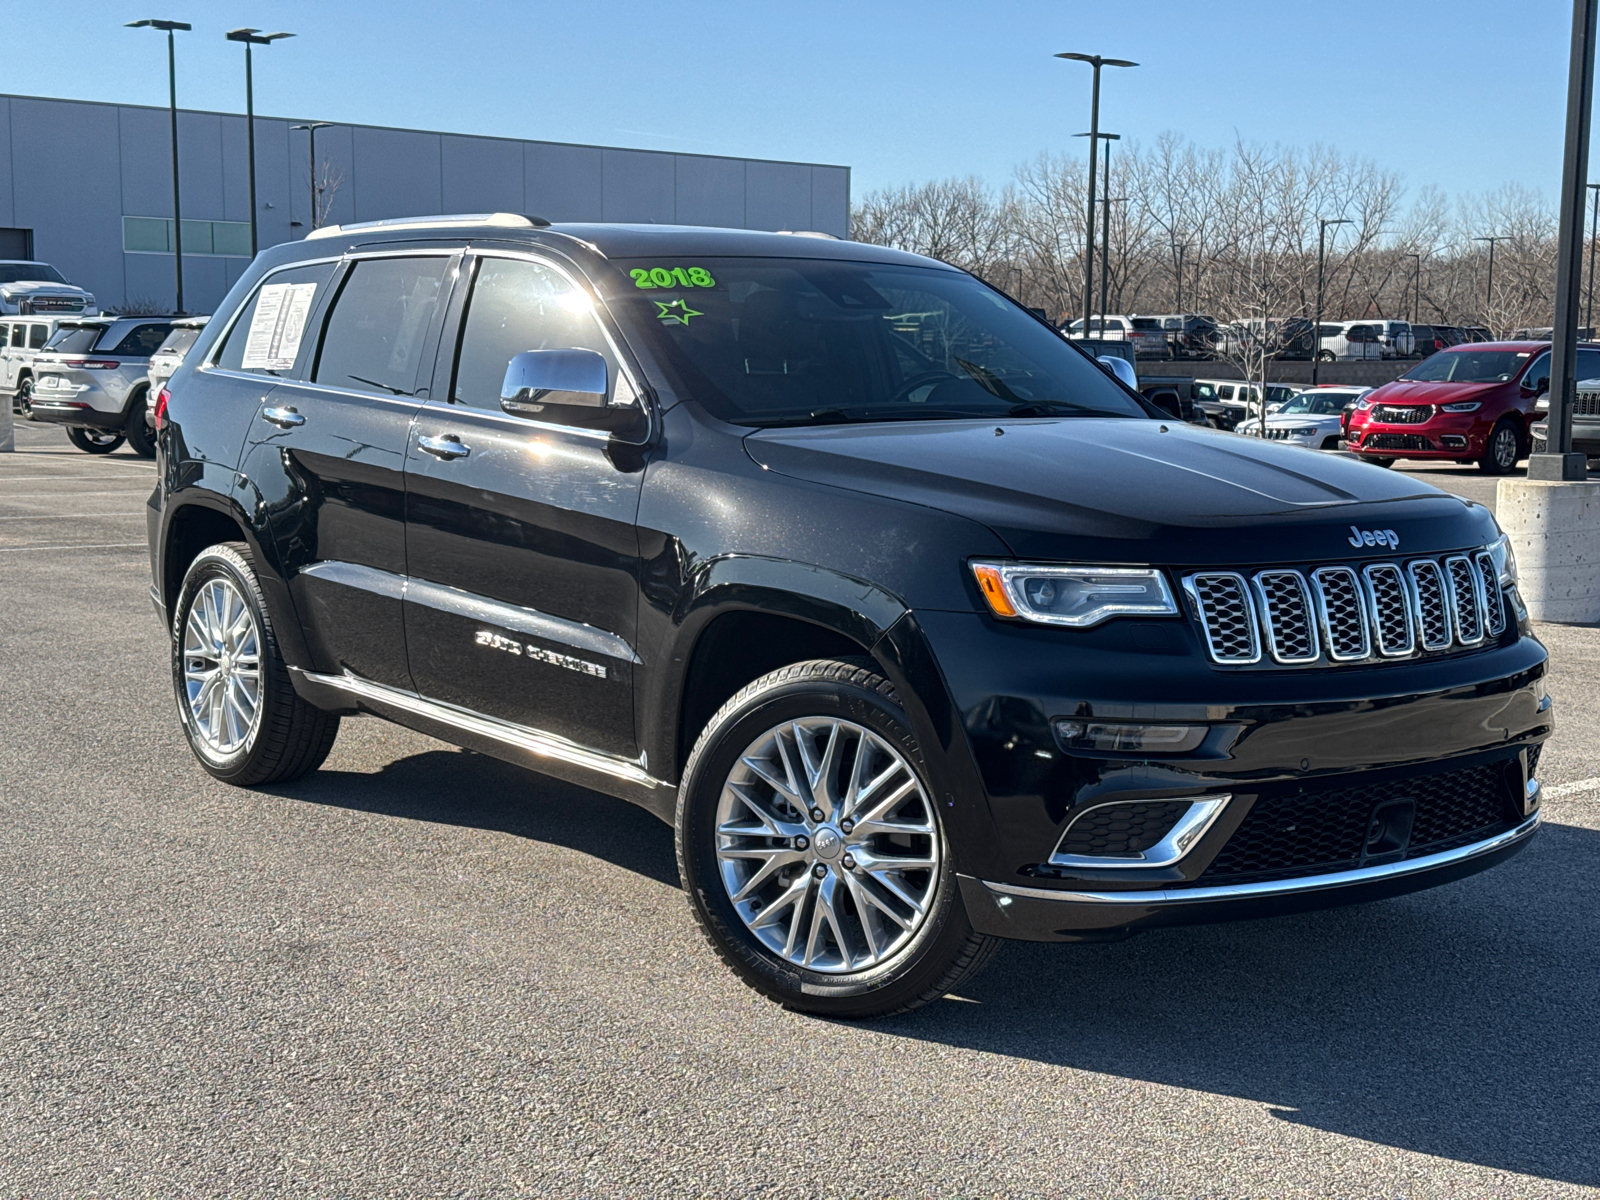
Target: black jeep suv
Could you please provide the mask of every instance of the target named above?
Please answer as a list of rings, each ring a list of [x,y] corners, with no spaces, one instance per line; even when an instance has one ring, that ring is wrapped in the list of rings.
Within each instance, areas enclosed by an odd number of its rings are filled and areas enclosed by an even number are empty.
[[[367,712],[641,805],[675,826],[683,889],[713,948],[750,985],[793,1008],[850,1017],[901,1011],[956,987],[1003,937],[1071,941],[1117,938],[1147,926],[1259,915],[1397,894],[1476,872],[1520,850],[1538,825],[1537,755],[1551,728],[1544,649],[1529,631],[1509,550],[1488,510],[1362,463],[1171,421],[1027,310],[961,270],[903,253],[813,236],[659,227],[567,225],[499,215],[328,228],[259,256],[159,397],[159,482],[149,510],[154,600],[170,631],[177,713],[204,769],[238,786],[282,782],[319,766],[345,713]]]

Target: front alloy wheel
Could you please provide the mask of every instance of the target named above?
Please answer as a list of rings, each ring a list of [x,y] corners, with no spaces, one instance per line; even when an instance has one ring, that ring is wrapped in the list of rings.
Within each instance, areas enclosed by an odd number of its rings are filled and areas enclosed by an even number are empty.
[[[184,627],[182,648],[184,691],[197,746],[203,755],[221,762],[236,753],[253,735],[261,718],[260,632],[253,615],[235,583],[226,577],[214,576],[204,581],[191,607]]]
[[[798,662],[757,679],[731,698],[707,724],[685,766],[676,815],[679,869],[692,912],[716,952],[751,987],[790,1008],[841,1018],[875,1017],[909,1010],[939,997],[981,968],[999,942],[973,930],[960,895],[927,767],[893,688],[868,658]]]
[[[1483,458],[1479,460],[1480,467],[1486,474],[1501,475],[1510,473],[1514,468],[1519,457],[1520,443],[1516,429],[1508,422],[1501,421],[1491,432]]]
[[[745,927],[771,952],[805,969],[836,975],[862,970],[890,959],[910,941],[927,918],[940,866],[941,844],[931,804],[913,769],[894,747],[868,729],[852,722],[827,717],[787,722],[762,733],[744,751],[724,785],[717,812],[717,854],[723,886]]]

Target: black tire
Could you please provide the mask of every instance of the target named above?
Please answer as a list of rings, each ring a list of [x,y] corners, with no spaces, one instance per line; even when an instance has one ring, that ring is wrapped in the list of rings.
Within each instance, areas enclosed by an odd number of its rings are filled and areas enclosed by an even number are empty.
[[[753,934],[738,913],[720,874],[716,852],[718,801],[730,773],[754,740],[784,722],[816,717],[844,720],[871,731],[898,753],[930,797],[934,794],[925,763],[891,685],[877,673],[871,659],[813,660],[781,668],[744,687],[711,718],[690,755],[679,791],[676,819],[676,848],[682,883],[694,917],[715,951],[748,986],[790,1009],[837,1018],[874,1018],[912,1010],[943,995],[983,968],[1000,941],[973,931],[957,887],[953,861],[938,826],[937,805],[929,804],[942,850],[936,881],[930,878],[926,918],[901,948],[875,966],[851,973],[816,972],[774,953]]]
[[[68,438],[72,445],[85,453],[99,455],[112,453],[122,445],[125,439],[123,434],[108,430],[77,427],[69,427],[67,431]]]
[[[37,421],[32,406],[32,399],[34,388],[34,381],[31,375],[20,381],[14,401],[14,408],[18,415],[29,421]]]
[[[146,392],[140,391],[131,401],[127,421],[124,430],[128,446],[139,456],[148,460],[156,457],[156,445],[155,432],[149,425],[146,415]]]
[[[341,718],[308,704],[294,690],[267,611],[264,596],[250,561],[250,549],[242,543],[222,543],[205,548],[189,566],[173,612],[171,661],[177,708],[187,740],[204,770],[220,780],[241,787],[289,781],[317,769],[328,756],[337,735]],[[186,695],[184,629],[199,592],[206,583],[219,577],[232,585],[250,611],[259,634],[258,670],[261,688],[258,719],[244,744],[230,754],[215,753],[198,729]]]
[[[1477,460],[1480,471],[1488,475],[1499,476],[1508,474],[1515,469],[1517,461],[1523,456],[1522,439],[1514,423],[1503,418],[1493,429],[1486,443],[1484,455]]]
[[[1333,351],[1323,350],[1318,352],[1317,357],[1317,361],[1331,363],[1336,361],[1336,356]]]
[[[1393,468],[1398,460],[1393,457],[1363,456],[1360,461],[1382,468],[1389,469]]]

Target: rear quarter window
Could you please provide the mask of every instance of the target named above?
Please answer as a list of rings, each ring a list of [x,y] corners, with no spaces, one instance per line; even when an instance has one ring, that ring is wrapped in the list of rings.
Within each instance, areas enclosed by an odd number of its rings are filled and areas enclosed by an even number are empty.
[[[114,346],[104,349],[112,355],[134,357],[147,357],[157,350],[171,331],[171,325],[166,323],[150,323],[137,326],[125,334]]]

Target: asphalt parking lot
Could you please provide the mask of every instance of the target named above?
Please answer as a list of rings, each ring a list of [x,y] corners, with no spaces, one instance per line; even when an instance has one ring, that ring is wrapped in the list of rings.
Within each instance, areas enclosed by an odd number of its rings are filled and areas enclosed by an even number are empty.
[[[1561,732],[1543,757],[1547,826],[1526,852],[1495,871],[1428,892],[1349,910],[1146,935],[1119,944],[1083,947],[1010,944],[966,991],[905,1018],[841,1025],[782,1012],[737,983],[702,943],[678,890],[670,830],[639,810],[370,719],[349,720],[321,773],[262,793],[215,783],[193,763],[173,715],[165,640],[148,604],[143,512],[153,467],[126,451],[96,459],[71,449],[60,430],[18,423],[18,451],[0,462],[0,1197],[824,1196],[829,1197],[1539,1197],[1595,1194],[1600,1174],[1600,629],[1545,626]],[[1493,503],[1493,480],[1449,467],[1420,477]]]

